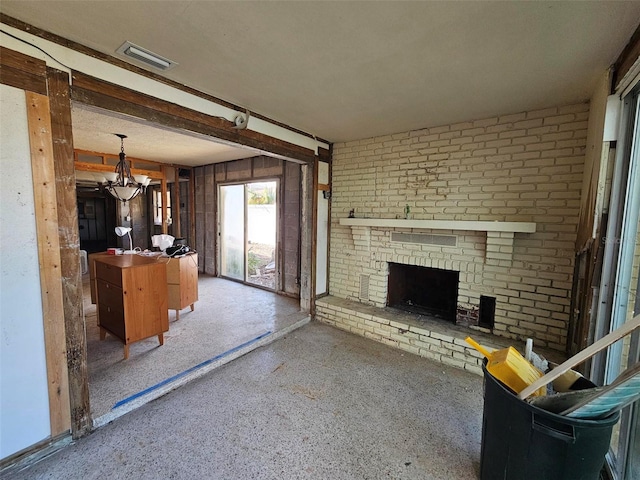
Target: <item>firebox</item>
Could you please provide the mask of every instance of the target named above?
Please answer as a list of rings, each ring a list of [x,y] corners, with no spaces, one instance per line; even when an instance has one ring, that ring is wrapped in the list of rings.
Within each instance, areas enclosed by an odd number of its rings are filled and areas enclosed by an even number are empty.
[[[393,307],[412,312],[440,318],[455,323],[456,319],[459,278],[459,272],[455,271],[395,263],[389,263],[388,290],[387,305]]]

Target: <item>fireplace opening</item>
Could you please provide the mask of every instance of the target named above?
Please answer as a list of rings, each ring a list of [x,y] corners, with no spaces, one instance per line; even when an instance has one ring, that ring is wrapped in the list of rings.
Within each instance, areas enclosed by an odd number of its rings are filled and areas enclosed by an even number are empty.
[[[495,321],[496,299],[495,297],[491,297],[482,295],[480,297],[478,325],[482,327],[493,329]]]
[[[387,305],[407,311],[436,317],[455,323],[456,319],[459,278],[459,272],[425,267],[393,263],[389,263],[388,290]]]

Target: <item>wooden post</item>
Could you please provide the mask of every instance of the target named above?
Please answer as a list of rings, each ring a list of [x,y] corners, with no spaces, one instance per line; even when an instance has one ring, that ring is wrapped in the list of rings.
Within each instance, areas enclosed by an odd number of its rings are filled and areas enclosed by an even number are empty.
[[[168,233],[167,216],[167,190],[166,171],[166,167],[161,167],[163,175],[161,182],[161,199],[162,231],[163,235]]]
[[[189,187],[189,206],[188,204],[189,212],[189,228],[190,228],[188,240],[191,246],[195,246],[196,242],[196,226],[195,203],[195,170],[191,168],[190,172]]]
[[[314,240],[313,235],[314,231],[313,220],[313,215],[314,197],[317,193],[314,188],[314,181],[315,173],[314,162],[309,162],[302,166],[302,192],[301,215],[301,256],[300,260],[301,266],[300,291],[300,306],[302,310],[311,313],[314,303],[313,279],[315,278],[315,269],[313,263],[313,250]]]
[[[72,140],[70,93],[67,73],[49,67],[47,76],[48,83],[53,143],[54,166],[56,181],[56,191],[61,264],[61,270],[69,381],[69,390],[71,410],[71,426],[73,437],[77,438],[87,433],[91,428],[86,341],[83,307],[83,288],[79,253],[80,249],[73,147]]]
[[[56,195],[56,189],[49,100],[47,96],[26,92],[27,111],[34,192],[34,200],[41,287],[49,400],[51,437],[68,432],[71,427],[66,342],[64,317],[60,249]]]
[[[180,184],[179,179],[179,168],[174,166],[174,190],[172,196],[172,202],[174,206],[172,210],[173,226],[173,236],[177,238],[182,237],[181,220]]]

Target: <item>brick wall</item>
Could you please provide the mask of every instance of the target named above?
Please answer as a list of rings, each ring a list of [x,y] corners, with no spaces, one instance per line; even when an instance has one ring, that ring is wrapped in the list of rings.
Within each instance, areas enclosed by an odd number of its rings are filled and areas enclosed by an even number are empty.
[[[477,308],[481,295],[494,296],[497,302],[494,334],[512,338],[534,337],[537,345],[564,351],[568,321],[575,238],[577,229],[589,109],[588,104],[578,104],[408,132],[333,145],[330,271],[330,295],[382,307],[386,301],[387,261],[460,271],[459,307],[467,309]],[[501,240],[492,237],[489,248],[486,233],[466,231],[435,231],[426,233],[454,235],[458,238],[456,247],[408,244],[391,241],[391,230],[382,228],[358,229],[338,224],[353,209],[356,217],[404,218],[407,204],[412,219],[535,222],[538,230],[531,234],[517,233],[504,239],[506,252],[492,251]],[[367,297],[363,299],[363,279],[367,282]]]

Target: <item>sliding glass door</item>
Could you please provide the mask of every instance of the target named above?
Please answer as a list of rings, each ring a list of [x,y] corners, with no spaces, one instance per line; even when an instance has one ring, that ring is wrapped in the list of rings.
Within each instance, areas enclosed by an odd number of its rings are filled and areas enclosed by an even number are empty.
[[[229,185],[220,187],[221,237],[220,271],[222,276],[238,280],[244,281],[245,276],[245,198],[244,185]]]
[[[221,231],[220,262],[220,272],[222,276],[272,290],[276,290],[277,268],[276,255],[278,214],[277,210],[277,181],[264,181],[241,184],[220,186],[220,227]]]
[[[597,322],[598,338],[640,315],[640,106],[639,88],[624,99],[623,128],[619,137],[612,184],[607,233],[604,239],[605,245]],[[640,406],[637,402],[622,411],[621,419],[614,429],[608,459],[615,480],[628,480],[640,478]],[[610,384],[625,370],[637,366],[640,359],[640,332],[633,333],[609,348],[607,352],[596,357],[592,367],[592,376],[599,384]]]

